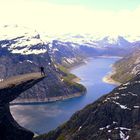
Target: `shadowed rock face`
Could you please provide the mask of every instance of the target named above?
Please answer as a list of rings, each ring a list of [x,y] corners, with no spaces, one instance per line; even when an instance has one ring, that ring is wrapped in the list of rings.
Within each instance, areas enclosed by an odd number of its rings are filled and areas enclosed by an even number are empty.
[[[35,85],[37,83],[45,78],[45,76],[41,76],[41,74],[39,73],[29,73],[31,74],[26,74],[9,78],[0,83],[0,140],[32,140],[32,138],[34,134],[28,130],[27,130],[24,128],[23,128],[15,121],[10,112],[9,106],[9,102],[10,102],[17,98],[21,93]]]
[[[129,81],[121,85],[108,94],[103,96],[99,99],[93,103],[87,106],[83,109],[74,114],[69,121],[64,124],[60,126],[56,129],[47,134],[42,135],[35,138],[33,139],[36,140],[69,140],[140,140],[140,75],[137,75],[136,77]]]

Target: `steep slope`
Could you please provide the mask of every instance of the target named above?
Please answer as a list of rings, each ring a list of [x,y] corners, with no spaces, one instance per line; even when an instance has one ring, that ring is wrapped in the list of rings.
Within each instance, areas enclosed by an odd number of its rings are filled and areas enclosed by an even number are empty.
[[[139,75],[134,78],[126,83],[121,85],[113,90],[112,92],[102,97],[93,103],[85,107],[84,109],[77,112],[71,117],[69,121],[59,127],[55,130],[45,135],[38,136],[35,140],[133,140],[139,140],[140,126],[140,75]]]
[[[45,70],[48,75],[47,79],[43,82],[36,86],[31,90],[29,90],[30,94],[27,93],[23,94],[17,102],[32,102],[41,101],[39,102],[48,101],[53,101],[83,95],[86,89],[82,86],[73,82],[70,84],[64,81],[65,73],[58,69],[59,66],[71,67],[84,62],[85,58],[89,57],[100,56],[122,56],[130,52],[133,48],[134,43],[138,43],[138,41],[132,43],[126,40],[124,37],[118,36],[114,38],[108,36],[104,37],[97,38],[92,35],[71,35],[60,37],[51,37],[25,27],[20,27],[16,25],[11,26],[5,25],[0,30],[1,31],[0,36],[0,82],[4,79],[9,76],[21,74],[29,72],[35,72],[39,71],[39,66],[44,66]]]
[[[0,119],[0,140],[32,140],[32,138],[34,134],[28,130],[22,127],[15,121],[10,112],[9,105],[9,103],[19,96],[21,93],[35,85],[37,83],[41,81],[46,77],[44,76],[43,76],[39,73],[30,73],[28,74],[20,75],[10,78],[7,79],[2,82],[0,82]]]
[[[53,40],[52,42],[48,44],[49,52],[48,50],[49,54],[56,64],[59,64],[67,67],[71,67],[78,64],[83,62],[85,60],[83,60],[85,57],[85,55],[80,51],[78,46],[79,46],[78,44],[69,42],[62,42],[57,40]],[[73,47],[75,46],[77,45],[77,47]]]
[[[114,64],[113,69],[114,67],[114,72],[112,76],[111,76],[113,79],[122,83],[125,82],[133,77],[138,73],[139,73],[140,69],[140,51],[139,47],[136,49],[131,53],[120,60]]]
[[[39,68],[40,66],[44,66],[47,76],[47,78],[32,89],[28,91],[21,95],[19,99],[13,102],[19,103],[22,102],[39,102],[50,101],[61,100],[67,98],[71,98],[77,96],[83,95],[85,91],[85,87],[84,90],[80,90],[82,89],[80,88],[84,86],[79,87],[79,84],[73,83],[73,86],[69,85],[63,81],[63,75],[64,73],[59,70],[48,52],[48,43],[47,41],[45,42],[41,39],[39,34],[35,31],[29,32],[29,30],[24,28],[22,30],[21,28],[17,26],[13,27],[6,26],[4,31],[6,31],[9,33],[4,32],[3,37],[1,33],[0,50],[0,81],[1,81],[6,78],[15,75],[22,74],[30,72],[36,72],[40,71]]]
[[[94,36],[93,38],[83,37],[78,37],[78,38],[74,36],[74,37],[69,38],[67,39],[63,39],[59,38],[52,41],[53,42],[49,44],[50,52],[51,55],[57,63],[65,65],[70,65],[70,66],[80,61],[82,61],[82,58],[88,57],[99,56],[123,56],[129,53],[133,50],[133,43],[131,43],[123,38],[124,37],[118,36],[118,37],[114,39],[115,38],[106,37],[96,40],[95,40]],[[67,38],[67,35],[66,37],[63,38]]]

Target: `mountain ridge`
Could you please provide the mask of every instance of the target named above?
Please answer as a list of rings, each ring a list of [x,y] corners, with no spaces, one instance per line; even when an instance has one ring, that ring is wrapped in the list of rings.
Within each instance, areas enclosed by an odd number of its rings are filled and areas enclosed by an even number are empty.
[[[64,38],[64,40],[53,38],[51,42],[50,39],[47,35],[43,35],[35,30],[30,30],[29,28],[16,26],[18,25],[10,26],[6,25],[1,31],[0,38],[0,81],[10,76],[15,75],[21,74],[29,72],[35,72],[39,71],[39,66],[44,66],[45,70],[48,75],[48,79],[45,79],[45,81],[40,83],[39,86],[35,86],[32,90],[29,90],[30,94],[25,92],[20,98],[21,101],[25,99],[29,101],[29,102],[37,100],[42,102],[43,101],[50,100],[51,97],[54,100],[59,99],[75,97],[82,95],[84,90],[79,95],[79,91],[84,88],[80,87],[76,82],[75,84],[75,88],[73,88],[73,85],[63,82],[63,78],[66,74],[60,70],[59,70],[58,66],[63,66],[67,68],[70,68],[80,63],[83,63],[84,60],[89,57],[102,56],[123,56],[128,53],[134,48],[133,46],[134,44],[123,40],[120,43],[124,44],[124,41],[128,47],[122,47],[121,45],[111,44],[106,40],[92,40],[95,36],[89,35],[84,36],[90,36],[87,39],[80,35],[76,36],[70,36],[78,41],[74,42],[71,42]],[[79,40],[82,41],[82,45],[78,43]],[[104,46],[100,46],[101,43]]]
[[[140,122],[140,118],[139,120],[140,115],[139,110],[140,112],[140,96],[139,92],[140,88],[140,75],[137,75],[137,76],[116,88],[109,93],[103,96],[83,109],[75,113],[70,119],[70,120],[63,124],[53,131],[52,131],[47,134],[41,135],[33,139],[36,140],[55,140],[53,139],[60,140],[94,140],[106,140],[110,139],[117,140],[127,140],[131,139],[135,140],[139,140]]]
[[[123,58],[116,62],[113,66],[114,72],[110,77],[113,79],[122,83],[127,81],[128,80],[132,78],[140,72],[140,50],[138,46],[136,49],[129,54],[127,55]]]

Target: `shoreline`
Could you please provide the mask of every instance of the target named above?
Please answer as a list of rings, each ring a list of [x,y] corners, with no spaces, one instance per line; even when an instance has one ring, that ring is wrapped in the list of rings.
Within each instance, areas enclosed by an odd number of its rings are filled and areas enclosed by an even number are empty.
[[[15,101],[10,104],[11,106],[16,105],[28,105],[35,104],[33,105],[39,104],[54,103],[52,102],[62,101],[70,99],[75,98],[82,96],[86,94],[86,90],[85,92],[72,93],[72,94],[61,96],[56,97],[52,97],[41,99],[19,99]],[[102,78],[102,81],[106,83],[118,86],[122,84],[112,79],[111,76],[115,71],[115,68],[112,66],[111,66],[113,70],[111,71],[113,72],[111,72]],[[68,68],[69,72],[71,72],[71,70],[78,67],[82,65],[84,65],[92,58],[89,58],[87,59],[81,63],[76,64],[78,65],[73,66],[70,68]],[[77,77],[72,80],[72,81],[76,83],[78,83],[82,80],[78,77]],[[109,58],[111,57],[107,57],[105,58]]]
[[[86,60],[82,61],[80,61],[80,62],[66,69],[70,72],[71,74],[71,70],[75,69],[81,66],[86,64]]]
[[[25,99],[21,100],[22,99],[13,102],[9,105],[11,106],[18,105],[33,105],[42,104],[51,103],[59,101],[62,101],[74,98],[80,97],[86,94],[86,90],[85,92],[81,92],[80,94],[80,92],[72,94],[73,95],[67,95],[63,96],[55,97],[46,98],[41,100],[39,99],[40,100],[32,99],[26,100],[28,99],[24,100]]]
[[[102,56],[96,56],[96,58],[116,58],[120,59],[124,57],[118,56],[110,56],[104,55]]]
[[[86,91],[81,92],[73,93],[72,93],[68,95],[60,96],[56,97],[52,97],[41,99],[19,99],[12,102],[11,102],[10,106],[19,105],[33,105],[42,104],[53,103],[58,101],[62,101],[74,98],[77,98],[82,96],[86,94]],[[71,74],[71,70],[82,65],[86,64],[86,61],[83,61],[77,64],[78,65],[73,66],[70,68],[68,68],[68,70]],[[77,83],[78,83],[82,80],[80,78],[76,76],[77,77],[73,79],[72,82]]]
[[[109,74],[107,75],[104,77],[103,77],[102,81],[106,83],[118,86],[122,84],[116,81],[111,78],[111,74]]]
[[[116,73],[115,67],[112,65],[111,64],[112,70],[112,71],[102,78],[102,81],[106,83],[118,86],[122,84],[123,83],[118,82],[111,78],[111,76],[115,73]]]
[[[82,80],[78,77],[77,77],[73,79],[72,82],[78,83]]]

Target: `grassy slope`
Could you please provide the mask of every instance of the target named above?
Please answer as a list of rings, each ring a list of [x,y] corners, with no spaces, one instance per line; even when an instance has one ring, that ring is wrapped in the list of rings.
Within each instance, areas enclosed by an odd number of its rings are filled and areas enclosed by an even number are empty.
[[[62,78],[67,85],[73,90],[79,92],[85,92],[86,90],[84,86],[78,83],[74,82],[74,79],[78,78],[73,74],[72,74],[64,67],[60,65],[58,67],[61,72],[63,72],[63,74]]]

